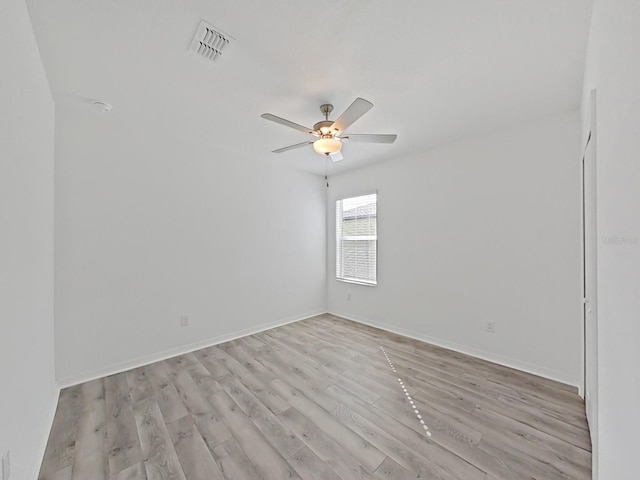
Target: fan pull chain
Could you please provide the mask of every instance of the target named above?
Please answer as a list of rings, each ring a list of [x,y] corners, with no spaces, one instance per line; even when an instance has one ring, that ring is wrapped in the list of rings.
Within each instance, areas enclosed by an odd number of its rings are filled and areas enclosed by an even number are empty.
[[[324,179],[325,179],[326,184],[327,188],[329,188],[328,177],[328,166],[327,159],[328,155],[325,155],[324,161],[325,173]]]

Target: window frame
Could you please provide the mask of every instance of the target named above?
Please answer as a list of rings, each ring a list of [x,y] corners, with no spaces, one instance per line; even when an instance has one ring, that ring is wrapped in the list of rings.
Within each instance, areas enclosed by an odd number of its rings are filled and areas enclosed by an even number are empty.
[[[335,202],[335,226],[336,230],[335,241],[336,254],[335,261],[335,277],[337,281],[352,284],[356,284],[371,287],[376,287],[378,283],[378,207],[379,194],[377,190],[372,192],[338,198]],[[374,218],[376,219],[376,235],[346,235],[339,236],[343,230],[342,226],[338,227],[338,222],[344,223],[344,208],[340,213],[340,217],[338,217],[339,211],[338,204],[347,200],[354,199],[371,195],[375,195],[376,214]],[[344,277],[344,250],[342,242],[345,240],[371,240],[375,241],[375,281],[371,281],[360,278]]]

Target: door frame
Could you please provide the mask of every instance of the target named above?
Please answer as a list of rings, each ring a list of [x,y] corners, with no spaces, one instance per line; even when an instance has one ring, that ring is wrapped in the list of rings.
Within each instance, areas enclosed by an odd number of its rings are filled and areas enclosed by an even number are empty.
[[[592,479],[598,479],[598,416],[598,346],[597,265],[597,247],[598,243],[597,232],[597,140],[596,117],[596,90],[594,89],[589,92],[588,131],[584,145],[581,168],[582,186],[582,274],[582,296],[583,364],[582,393],[584,397],[587,418],[592,444]],[[587,302],[588,295],[587,288],[587,244],[589,232],[587,232],[587,189],[591,190],[591,186],[587,184],[586,168],[587,156],[593,155],[593,169],[590,173],[593,182],[592,201],[595,205],[594,218],[590,220],[594,224],[591,241],[593,241],[595,269],[592,274],[596,277],[592,279],[594,292],[592,300],[592,305],[595,310],[594,318],[595,324],[594,338],[595,342],[595,365],[591,367],[588,356],[588,340],[587,335],[589,306]],[[587,391],[587,376],[590,368],[595,368],[595,372],[589,376],[594,379],[595,389]]]

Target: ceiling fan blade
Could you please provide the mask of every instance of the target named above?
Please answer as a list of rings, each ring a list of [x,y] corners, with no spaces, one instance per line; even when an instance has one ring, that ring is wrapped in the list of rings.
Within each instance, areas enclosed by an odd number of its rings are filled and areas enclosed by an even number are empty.
[[[343,160],[344,158],[341,152],[337,152],[333,154],[330,154],[330,157],[333,162],[337,162]]]
[[[380,143],[392,143],[396,140],[397,136],[396,134],[350,134],[339,138],[344,141],[357,142]]]
[[[280,153],[291,150],[303,147],[309,145],[313,143],[312,141],[306,141],[308,142],[304,142],[297,144],[292,145],[278,149],[272,151],[272,153]]]
[[[373,107],[372,103],[362,98],[358,97],[340,116],[330,127],[332,131],[343,132],[352,124]]]
[[[280,117],[274,115],[269,113],[264,113],[260,117],[274,122],[303,132],[309,134],[317,136],[317,133],[312,129],[290,121]]]

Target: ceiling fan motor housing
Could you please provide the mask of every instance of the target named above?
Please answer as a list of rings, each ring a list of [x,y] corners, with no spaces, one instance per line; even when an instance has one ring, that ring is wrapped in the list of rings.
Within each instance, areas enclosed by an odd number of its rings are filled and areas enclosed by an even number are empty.
[[[323,135],[329,135],[331,131],[330,127],[335,122],[328,120],[323,120],[314,124],[313,129]]]
[[[323,104],[320,106],[320,110],[325,117],[325,120],[316,123],[313,128],[323,136],[331,135],[331,127],[334,122],[328,119],[329,115],[333,110],[333,104]]]

